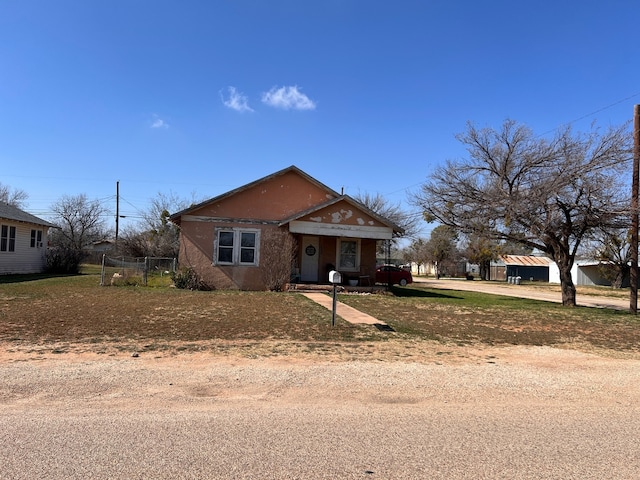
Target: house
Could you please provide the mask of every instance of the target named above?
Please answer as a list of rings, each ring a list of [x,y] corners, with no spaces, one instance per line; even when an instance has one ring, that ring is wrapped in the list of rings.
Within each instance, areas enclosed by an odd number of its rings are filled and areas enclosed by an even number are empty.
[[[91,264],[101,264],[103,255],[111,253],[115,248],[115,241],[111,240],[99,240],[101,241],[96,241],[87,246],[82,249],[86,255],[86,259],[84,261]]]
[[[37,273],[42,272],[45,267],[45,256],[48,239],[48,229],[55,226],[10,204],[0,202],[0,274],[14,274]]]
[[[382,217],[347,195],[339,194],[293,165],[282,170],[172,215],[169,219],[180,227],[179,266],[192,268],[201,279],[210,286],[221,289],[261,290],[266,288],[260,268],[269,268],[261,250],[261,238],[274,231],[286,232],[298,244],[293,274],[296,281],[304,283],[327,283],[329,271],[336,269],[341,272],[344,279],[373,282],[376,264],[376,242],[390,239],[395,235],[402,233],[402,229],[389,220]]]

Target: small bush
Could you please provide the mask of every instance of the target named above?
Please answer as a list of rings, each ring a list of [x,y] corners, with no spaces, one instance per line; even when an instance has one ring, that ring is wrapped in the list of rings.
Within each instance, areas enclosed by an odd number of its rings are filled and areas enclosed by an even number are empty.
[[[186,268],[171,274],[172,279],[176,288],[182,289],[207,291],[211,289],[205,282],[201,280],[195,271],[191,268]]]

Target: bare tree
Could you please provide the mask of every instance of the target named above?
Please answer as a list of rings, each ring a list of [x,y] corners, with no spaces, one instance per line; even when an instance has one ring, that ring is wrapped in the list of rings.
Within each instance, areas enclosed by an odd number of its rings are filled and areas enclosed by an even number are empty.
[[[427,218],[456,228],[465,233],[475,232],[498,240],[521,243],[548,254],[559,267],[563,305],[576,306],[576,289],[571,277],[571,268],[582,240],[596,228],[608,228],[620,224],[629,208],[629,196],[623,194],[621,174],[630,163],[632,139],[627,127],[610,128],[601,134],[597,129],[585,134],[574,134],[568,126],[548,141],[536,135],[528,128],[508,119],[500,130],[476,128],[469,123],[466,131],[457,137],[467,148],[469,158],[458,161],[449,161],[437,170],[415,198],[415,202],[424,209]]]
[[[378,193],[374,195],[367,193],[359,193],[353,197],[359,202],[378,215],[389,220],[402,229],[404,232],[401,236],[410,238],[416,236],[418,231],[418,225],[421,219],[414,214],[409,214],[403,211],[399,203],[391,203],[385,197]],[[376,252],[378,256],[392,258],[392,250],[398,251],[397,241],[400,236],[392,238],[389,243],[385,241],[378,241],[376,247]]]
[[[627,228],[607,231],[601,230],[595,233],[594,237],[590,241],[591,248],[587,250],[587,254],[600,262],[598,269],[599,274],[605,279],[608,280],[613,288],[621,288],[625,279],[629,279],[631,259],[631,231]]]
[[[158,192],[156,196],[150,199],[148,209],[142,214],[143,218],[141,225],[143,228],[156,229],[167,222],[169,215],[166,213],[175,213],[197,203],[198,203],[193,194],[191,199],[182,198],[173,192]]]
[[[377,214],[389,220],[404,230],[403,237],[413,237],[417,234],[419,222],[422,220],[417,215],[409,213],[403,211],[399,203],[391,203],[385,197],[378,192],[374,195],[367,193],[359,193],[353,197],[358,201]]]
[[[141,221],[135,226],[125,229],[119,240],[119,250],[123,253],[137,257],[152,256],[177,258],[179,250],[179,228],[169,220],[171,212],[177,212],[197,202],[180,198],[172,192],[167,193],[159,192],[156,197],[151,199],[148,209],[143,212]]]
[[[266,229],[262,232],[260,241],[261,245],[260,250],[260,270],[263,281],[266,287],[272,291],[282,291],[286,283],[290,281],[292,271],[296,256],[297,247],[294,239],[287,231],[276,229]]]
[[[99,201],[89,201],[84,193],[76,196],[64,196],[50,207],[54,214],[50,221],[60,228],[54,229],[51,236],[52,248],[48,251],[47,264],[50,271],[61,271],[65,273],[77,273],[79,266],[84,254],[83,249],[93,242],[108,238],[109,234],[106,228],[106,220],[110,215],[108,209],[102,206]]]
[[[23,208],[29,195],[25,191],[18,189],[14,189],[11,187],[0,183],[0,201],[8,204],[18,208]]]

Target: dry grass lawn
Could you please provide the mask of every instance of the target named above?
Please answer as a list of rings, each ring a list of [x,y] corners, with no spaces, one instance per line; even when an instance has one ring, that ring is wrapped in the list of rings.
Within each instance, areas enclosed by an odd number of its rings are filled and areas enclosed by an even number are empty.
[[[468,292],[439,291],[416,287],[396,290],[396,295],[341,295],[340,300],[389,323],[394,332],[381,331],[371,326],[349,324],[339,319],[335,327],[331,327],[331,312],[296,293],[212,291],[196,292],[164,287],[100,286],[98,274],[55,278],[9,277],[0,280],[0,343],[8,353],[90,353],[115,355],[119,353],[146,352],[163,355],[186,351],[227,352],[250,356],[282,356],[307,353],[333,355],[348,358],[366,355],[382,359],[416,357],[428,350],[434,352],[445,351],[447,347],[499,347],[505,345],[542,345],[630,357],[640,356],[640,323],[629,313],[585,308],[567,309],[555,304]]]

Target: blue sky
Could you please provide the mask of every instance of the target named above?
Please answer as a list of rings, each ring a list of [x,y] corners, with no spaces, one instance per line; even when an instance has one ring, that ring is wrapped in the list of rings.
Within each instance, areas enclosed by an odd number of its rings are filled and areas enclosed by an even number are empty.
[[[212,197],[294,164],[333,189],[354,195],[360,192],[379,193],[413,211],[406,199],[439,163],[466,153],[455,137],[470,120],[480,126],[499,127],[507,117],[527,124],[542,135],[572,121],[577,130],[586,130],[594,120],[601,126],[618,125],[633,118],[633,105],[640,102],[640,79],[636,36],[640,7],[638,0],[471,1],[283,0],[169,1],[157,0],[0,0],[0,183],[29,192],[27,210],[46,219],[52,203],[64,195],[86,194],[90,199],[101,199],[115,211],[116,180],[120,182],[121,212],[132,222],[159,191],[197,200]]]

